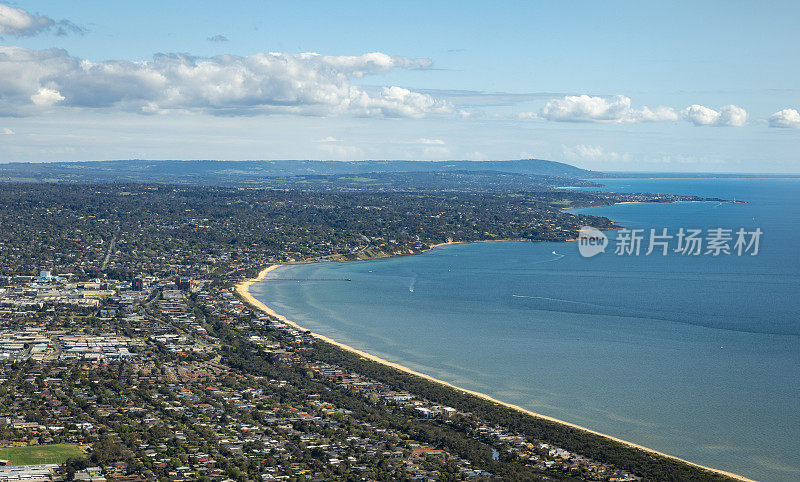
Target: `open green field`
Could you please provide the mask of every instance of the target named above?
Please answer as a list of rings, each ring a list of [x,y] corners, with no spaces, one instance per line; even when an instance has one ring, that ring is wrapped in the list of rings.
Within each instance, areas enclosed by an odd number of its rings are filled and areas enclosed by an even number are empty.
[[[60,464],[64,462],[71,457],[82,457],[84,454],[77,444],[55,444],[51,445],[40,445],[21,447],[6,448],[0,449],[0,459],[9,460],[9,465],[22,465],[51,463]]]

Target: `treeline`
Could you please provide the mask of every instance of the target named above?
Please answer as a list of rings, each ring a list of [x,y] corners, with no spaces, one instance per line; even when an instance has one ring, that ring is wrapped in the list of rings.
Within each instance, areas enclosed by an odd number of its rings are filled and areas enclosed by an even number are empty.
[[[352,412],[354,418],[377,427],[391,428],[412,436],[414,440],[442,448],[471,462],[475,467],[479,467],[507,480],[541,480],[544,476],[551,480],[579,480],[554,471],[541,471],[514,460],[493,460],[491,447],[472,435],[467,428],[456,423],[445,423],[432,419],[422,419],[381,404],[370,403],[363,395],[336,387],[331,383],[310,377],[308,372],[300,366],[276,363],[256,345],[246,340],[234,330],[222,323],[215,322],[210,326],[223,343],[222,362],[244,373],[272,379],[286,380],[288,385],[312,394],[318,394],[321,400]],[[451,474],[443,473],[442,480],[460,480],[460,474],[455,471]]]
[[[372,361],[328,343],[320,341],[316,343],[309,356],[326,362],[335,364],[384,383],[398,390],[404,390],[435,402],[455,408],[533,438],[629,471],[641,477],[652,480],[681,481],[717,481],[732,480],[727,477],[680,461],[649,452],[588,432],[565,425],[528,415],[508,407],[490,401]]]

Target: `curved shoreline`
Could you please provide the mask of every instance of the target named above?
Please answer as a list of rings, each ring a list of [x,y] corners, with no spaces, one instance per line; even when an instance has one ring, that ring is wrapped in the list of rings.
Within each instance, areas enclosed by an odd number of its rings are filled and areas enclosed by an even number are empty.
[[[534,417],[563,425],[611,440],[633,448],[681,462],[702,469],[740,481],[755,482],[754,480],[734,473],[708,467],[631,442],[572,423],[552,417],[534,412],[514,404],[501,401],[483,393],[459,387],[450,383],[411,369],[405,366],[387,360],[337,341],[329,337],[310,331],[276,312],[252,296],[249,291],[250,286],[265,279],[269,272],[290,264],[274,264],[260,271],[256,277],[236,284],[234,288],[246,303],[288,325],[308,333],[313,337],[331,344],[372,361],[453,389],[503,406]],[[455,244],[462,244],[467,242],[449,242],[432,245],[428,251],[440,246]]]

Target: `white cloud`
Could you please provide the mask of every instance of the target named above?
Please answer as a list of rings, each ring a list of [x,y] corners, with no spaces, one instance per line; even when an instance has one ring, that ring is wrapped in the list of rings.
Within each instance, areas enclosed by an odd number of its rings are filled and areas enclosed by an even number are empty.
[[[14,135],[15,133],[14,131],[8,128],[3,128],[0,132],[1,133],[4,135]]]
[[[676,121],[682,118],[699,126],[707,125],[722,126],[746,126],[748,114],[745,109],[734,105],[723,106],[719,111],[697,104],[688,107],[679,113],[673,108],[663,106],[652,108],[646,106],[634,108],[629,97],[620,95],[609,97],[591,96],[590,95],[568,96],[548,101],[538,114],[533,112],[524,112],[517,115],[518,119],[540,119],[561,122],[631,123]]]
[[[49,28],[55,23],[52,19],[43,16],[33,15],[20,8],[16,8],[5,5],[0,5],[0,34],[5,34],[21,36],[33,35]]]
[[[418,141],[422,144],[429,145],[443,145],[446,143],[441,139],[420,138]]]
[[[422,150],[421,158],[425,160],[445,160],[451,155],[451,151],[449,148],[442,146],[437,146],[425,146]]]
[[[332,136],[328,136],[319,140],[319,142],[330,143],[338,142],[339,140],[336,138]]]
[[[618,95],[611,98],[585,95],[577,96],[566,96],[560,99],[552,99],[543,107],[538,115],[529,112],[520,114],[520,118],[541,118],[546,120],[562,122],[607,122],[611,123],[671,121],[677,120],[678,116],[674,109],[666,107],[659,107],[652,109],[647,107],[633,108],[629,97]]]
[[[650,122],[673,121],[678,120],[677,112],[672,107],[665,107],[661,106],[651,109],[645,106],[635,112],[634,117],[637,122]]]
[[[46,88],[40,88],[36,93],[30,96],[31,101],[38,106],[44,107],[48,107],[53,105],[65,99],[58,91],[52,89]]]
[[[23,9],[0,4],[0,35],[11,35],[20,37],[25,36],[31,36],[55,29],[56,35],[65,35],[70,32],[75,33],[83,33],[83,29],[72,23],[66,20],[56,21],[49,17],[30,13]]]
[[[403,117],[420,118],[432,114],[448,114],[454,112],[451,104],[434,98],[426,94],[417,93],[400,87],[393,86],[391,87],[383,87],[378,97],[372,97],[362,91],[351,100],[350,104],[356,113],[367,116]]]
[[[374,73],[387,72],[393,68],[423,69],[431,67],[432,63],[431,59],[414,59],[403,57],[392,57],[379,51],[358,56],[324,56],[314,53],[299,54],[299,57],[306,59],[315,59],[339,72],[348,73],[356,77],[360,77],[368,73]]]
[[[562,145],[563,154],[566,160],[577,161],[590,161],[594,162],[601,161],[628,161],[630,157],[626,154],[621,154],[611,151],[606,151],[603,147],[599,146],[581,144],[569,147],[571,146]]]
[[[663,154],[651,152],[649,148],[642,152],[620,152],[610,151],[600,146],[587,144],[581,144],[572,146],[562,145],[563,161],[572,162],[583,167],[593,168],[602,170],[608,169],[610,164],[613,169],[627,169],[636,165],[636,169],[645,171],[650,170],[656,170],[665,165],[717,165],[726,163],[721,159],[704,155],[689,155],[677,153]]]
[[[719,117],[719,113],[716,111],[707,107],[699,105],[692,105],[684,110],[682,114],[688,120],[699,126],[702,125],[712,125],[716,123]]]
[[[31,115],[38,112],[37,108],[50,106],[118,110],[146,113],[163,113],[173,111],[200,112],[231,116],[281,113],[318,116],[349,115],[419,118],[437,114],[454,114],[452,103],[399,87],[384,87],[376,93],[354,85],[349,80],[371,74],[384,73],[397,68],[425,68],[430,66],[430,60],[392,57],[382,53],[371,53],[359,56],[324,56],[312,53],[300,54],[260,53],[248,56],[223,55],[211,58],[198,58],[185,55],[156,55],[151,61],[135,62],[120,60],[93,62],[74,57],[62,49],[34,50],[10,46],[0,46],[0,115]]]
[[[357,147],[353,146],[324,144],[320,147],[321,149],[329,159],[338,160],[352,160],[358,158],[361,154],[361,150]]]
[[[686,108],[682,112],[683,118],[693,123],[697,126],[704,126],[708,125],[717,126],[731,126],[740,127],[746,125],[747,121],[747,113],[745,109],[734,105],[727,105],[722,107],[719,111],[700,105],[695,104]]]
[[[720,125],[740,127],[746,125],[747,123],[748,114],[746,110],[738,106],[732,105],[725,105],[720,110],[720,117],[718,123]]]
[[[773,114],[769,118],[769,126],[777,128],[791,128],[800,129],[800,112],[797,110],[788,108],[779,111]]]

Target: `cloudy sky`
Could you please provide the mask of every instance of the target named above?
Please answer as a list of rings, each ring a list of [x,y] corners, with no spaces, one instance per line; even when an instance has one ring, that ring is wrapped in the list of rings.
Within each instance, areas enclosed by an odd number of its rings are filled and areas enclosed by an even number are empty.
[[[796,26],[800,5],[795,2],[770,2],[768,7],[751,2],[469,2],[308,2],[4,1],[0,0],[0,162],[19,161],[129,159],[504,159],[535,157],[567,162],[586,168],[609,170],[748,172],[800,172],[800,31]]]

